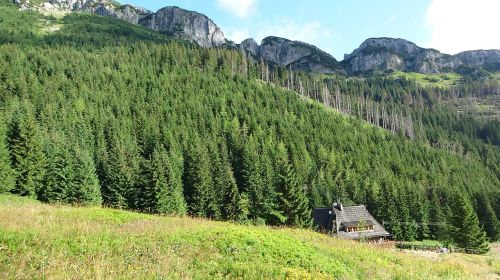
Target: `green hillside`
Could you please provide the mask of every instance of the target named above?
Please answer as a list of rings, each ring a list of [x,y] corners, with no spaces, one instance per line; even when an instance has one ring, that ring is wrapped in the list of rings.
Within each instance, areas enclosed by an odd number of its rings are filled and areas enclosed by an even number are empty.
[[[2,20],[9,24],[1,25],[0,58],[0,190],[52,203],[105,206],[149,213],[178,214],[217,220],[295,227],[311,227],[311,208],[329,205],[339,196],[347,204],[365,204],[378,220],[384,221],[396,240],[437,239],[483,253],[487,250],[487,238],[492,242],[499,239],[499,158],[495,126],[482,139],[471,126],[475,122],[452,118],[448,111],[419,108],[426,121],[435,125],[432,130],[422,126],[422,137],[413,139],[402,132],[408,119],[393,111],[392,123],[400,126],[392,131],[340,112],[286,88],[287,71],[275,68],[272,82],[263,81],[263,67],[249,63],[239,52],[227,49],[202,49],[120,21],[86,14],[71,14],[61,19],[49,18],[33,13],[21,13],[9,6],[1,6]],[[395,83],[379,80],[350,84],[348,79],[338,79],[338,86],[360,95],[364,89],[374,89],[373,95],[390,96],[388,105],[400,109],[396,100],[403,99],[402,92],[427,93],[405,82]],[[58,30],[40,32],[39,24],[48,21],[58,25]],[[351,111],[354,99],[349,91],[343,95],[343,106]],[[429,146],[426,135],[438,144]]]
[[[437,260],[429,260],[414,255],[333,238],[306,230],[245,226],[199,219],[152,216],[123,211],[98,208],[75,208],[44,205],[31,200],[8,196],[0,196],[0,279],[196,279],[345,279],[480,279],[500,271],[490,265],[496,260],[492,256],[478,257],[471,261],[460,264],[443,257]]]

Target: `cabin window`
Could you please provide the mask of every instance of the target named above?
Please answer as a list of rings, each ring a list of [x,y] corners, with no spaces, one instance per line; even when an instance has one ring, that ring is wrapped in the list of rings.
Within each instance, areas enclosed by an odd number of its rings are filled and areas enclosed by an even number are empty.
[[[352,232],[365,231],[372,230],[374,229],[373,225],[367,225],[369,226],[361,227],[348,227],[346,228],[346,232]]]

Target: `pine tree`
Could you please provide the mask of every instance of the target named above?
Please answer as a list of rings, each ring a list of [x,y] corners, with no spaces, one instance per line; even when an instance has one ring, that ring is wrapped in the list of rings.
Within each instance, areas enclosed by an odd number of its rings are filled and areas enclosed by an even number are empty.
[[[73,173],[74,171],[72,189],[69,190],[68,195],[68,202],[80,205],[86,205],[93,206],[102,204],[102,198],[99,181],[97,176],[95,164],[91,156],[85,151],[77,149],[74,153],[75,155],[75,162],[73,166]]]
[[[457,192],[454,197],[455,197],[453,204],[451,224],[453,234],[452,236],[454,244],[467,250],[473,250],[482,253],[486,253],[489,249],[487,238],[485,232],[480,227],[478,218],[470,201],[462,194]]]
[[[14,182],[15,176],[14,171],[11,166],[9,153],[6,141],[5,130],[3,123],[3,119],[0,117],[0,193],[4,192],[8,192],[14,188]]]
[[[38,129],[35,121],[29,114],[22,118],[16,115],[10,124],[8,132],[8,144],[11,156],[12,166],[16,175],[15,186],[10,192],[23,196],[35,197],[43,181],[45,170],[45,156],[42,150],[42,146],[40,138],[38,134]]]

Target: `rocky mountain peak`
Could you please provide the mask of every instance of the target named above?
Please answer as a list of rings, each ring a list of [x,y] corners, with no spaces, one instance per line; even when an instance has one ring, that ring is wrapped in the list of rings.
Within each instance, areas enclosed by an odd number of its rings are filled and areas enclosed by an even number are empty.
[[[217,47],[226,43],[223,33],[217,25],[205,15],[192,11],[185,10],[178,7],[165,7],[154,13],[146,9],[127,4],[123,5],[111,0],[48,0],[40,2],[34,2],[30,3],[29,0],[13,0],[22,10],[35,10],[44,13],[52,14],[57,13],[84,12],[89,12],[104,16],[114,17],[131,23],[141,25],[147,28],[164,33],[193,42],[203,47]]]
[[[366,40],[356,49],[350,54],[346,55],[342,63],[349,73],[360,73],[375,70],[398,70],[422,73],[437,73],[455,70],[462,66],[467,66],[476,68],[481,67],[492,70],[500,70],[500,50],[486,50],[468,51],[453,55],[444,54],[434,49],[422,48],[411,42],[403,39],[387,38],[371,38]]]
[[[466,65],[478,67],[483,67],[490,70],[500,70],[500,50],[474,50],[462,52],[456,55],[455,56],[459,59]]]
[[[457,67],[461,62],[456,58],[449,55],[443,54],[436,50],[422,48],[411,42],[403,39],[391,38],[371,38],[366,40],[355,50],[350,54],[345,56],[343,63],[347,68],[347,72],[354,73],[365,72],[375,70],[396,70],[409,71],[423,73],[437,73],[447,69],[451,69]]]
[[[271,65],[274,65],[284,67],[289,67],[295,70],[309,71],[323,73],[333,73],[337,68],[338,64],[337,60],[327,53],[312,45],[303,42],[291,40],[274,36],[270,36],[263,39],[260,46],[258,44],[254,39],[245,39],[239,46],[240,50],[244,53],[251,59],[255,61],[262,59]]]
[[[153,13],[142,19],[139,23],[145,27],[154,30],[167,33],[183,39],[197,43],[200,47],[216,47],[221,46],[226,43],[223,32],[220,29],[214,22],[205,15],[192,11],[185,10],[178,7],[165,7]]]

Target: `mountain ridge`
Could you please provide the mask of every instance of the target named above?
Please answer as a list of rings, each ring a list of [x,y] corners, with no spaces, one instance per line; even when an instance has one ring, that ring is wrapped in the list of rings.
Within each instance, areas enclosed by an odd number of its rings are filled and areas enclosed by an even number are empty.
[[[128,4],[123,5],[117,2],[106,0],[50,0],[39,2],[31,2],[28,0],[12,0],[19,6],[20,10],[34,10],[42,13],[51,14],[78,12],[88,12],[103,16],[108,16],[123,20],[133,24],[139,25],[149,29],[163,33],[179,39],[187,40],[205,48],[214,47],[219,47],[227,43],[223,33],[217,25],[209,18],[205,15],[194,11],[190,11],[174,6],[164,7],[156,12],[152,12],[144,8]]]
[[[491,70],[500,70],[500,50],[472,50],[453,55],[446,54],[431,48],[423,48],[408,40],[397,38],[380,37],[367,39],[356,49],[350,54],[344,56],[343,64],[346,66],[346,70],[351,74],[376,70],[397,70],[424,73],[436,73],[449,72],[453,70],[457,70],[460,66],[487,67]]]
[[[455,71],[462,71],[464,67],[471,71],[480,68],[496,71],[500,70],[500,50],[475,50],[465,51],[455,55],[446,54],[434,49],[423,48],[405,39],[384,37],[367,39],[350,54],[346,54],[340,62],[331,55],[317,47],[307,43],[274,36],[269,36],[263,39],[260,45],[252,38],[247,39],[238,44],[226,38],[220,27],[206,15],[174,6],[164,7],[155,12],[128,4],[123,5],[117,2],[108,0],[48,0],[44,1],[12,0],[22,10],[35,10],[44,13],[90,12],[98,15],[114,17],[180,39],[187,40],[205,48],[220,47],[224,46],[241,50],[254,63],[262,60],[272,66],[286,67],[295,70],[330,74],[337,72],[353,75],[376,71],[404,71],[422,73],[439,73]]]

